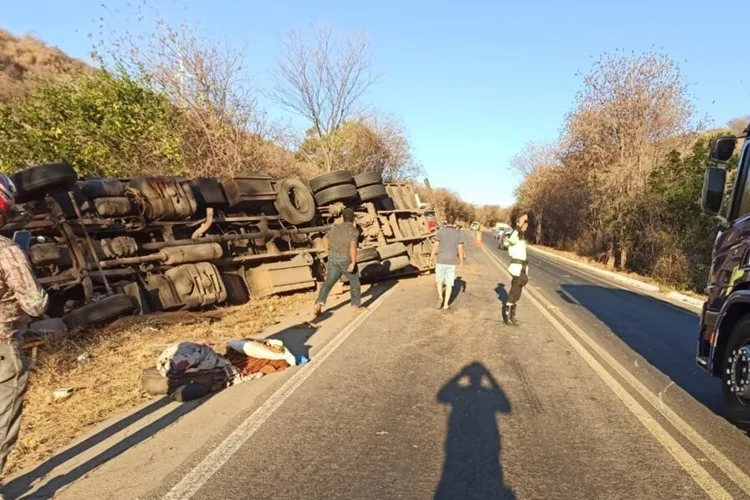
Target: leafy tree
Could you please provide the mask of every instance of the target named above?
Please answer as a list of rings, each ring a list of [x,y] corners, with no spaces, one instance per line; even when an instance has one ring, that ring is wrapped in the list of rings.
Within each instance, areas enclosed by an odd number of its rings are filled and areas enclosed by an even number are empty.
[[[362,118],[345,122],[331,134],[320,137],[313,129],[308,130],[305,137],[298,150],[298,159],[311,163],[320,172],[331,170],[346,170],[354,174],[372,171],[380,171],[387,180],[414,179],[422,170],[413,158],[409,141],[401,125],[393,119],[373,116],[366,119]]]
[[[26,99],[0,105],[0,171],[12,172],[33,164],[52,162],[67,162],[73,165],[80,174],[88,176],[124,176],[148,173],[184,173],[182,132],[184,124],[181,113],[166,97],[148,89],[148,83],[132,78],[121,67],[111,71],[78,72],[70,76],[63,76],[42,82],[31,91]]]

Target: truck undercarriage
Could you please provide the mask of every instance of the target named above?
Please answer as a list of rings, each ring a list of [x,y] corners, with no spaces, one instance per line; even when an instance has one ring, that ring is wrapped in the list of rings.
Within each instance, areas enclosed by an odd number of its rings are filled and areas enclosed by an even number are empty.
[[[296,178],[277,180],[253,174],[236,174],[228,178],[142,177],[131,179],[79,179],[72,167],[64,164],[38,165],[14,174],[20,210],[0,229],[0,234],[23,242],[37,279],[50,295],[49,317],[61,317],[70,330],[110,321],[122,315],[199,308],[225,303],[238,304],[255,297],[313,289],[324,275],[326,256],[322,240],[330,226],[340,221],[344,207],[354,208],[360,234],[358,264],[363,282],[431,270],[432,235],[410,184],[385,183],[375,171],[353,176],[344,171],[324,174],[306,182]]]

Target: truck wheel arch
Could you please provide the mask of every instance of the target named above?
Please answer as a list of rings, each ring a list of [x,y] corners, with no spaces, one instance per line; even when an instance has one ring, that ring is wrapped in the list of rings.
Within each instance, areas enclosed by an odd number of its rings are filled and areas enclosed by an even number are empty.
[[[732,331],[739,321],[746,315],[750,314],[750,290],[744,289],[733,292],[725,304],[719,317],[716,326],[717,336],[711,357],[712,365],[712,371],[714,375],[721,375],[720,373],[723,361],[725,348],[729,340]]]

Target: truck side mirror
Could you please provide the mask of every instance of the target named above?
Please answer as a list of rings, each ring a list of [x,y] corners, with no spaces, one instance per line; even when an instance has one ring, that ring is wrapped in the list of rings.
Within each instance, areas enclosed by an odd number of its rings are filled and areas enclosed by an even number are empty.
[[[712,215],[718,215],[721,210],[723,202],[726,178],[726,170],[721,167],[707,167],[705,175],[701,201],[703,211]]]
[[[733,154],[736,146],[737,138],[734,136],[725,136],[723,137],[719,137],[714,140],[710,152],[710,161],[717,163],[727,163]]]

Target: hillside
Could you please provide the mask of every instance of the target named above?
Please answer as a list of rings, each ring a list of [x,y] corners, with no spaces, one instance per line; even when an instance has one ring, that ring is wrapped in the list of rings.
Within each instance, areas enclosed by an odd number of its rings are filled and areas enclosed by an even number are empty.
[[[46,78],[78,68],[87,67],[83,61],[72,58],[56,47],[49,46],[42,41],[32,36],[16,36],[0,27],[0,101],[6,101],[11,98],[23,96],[37,78]]]

